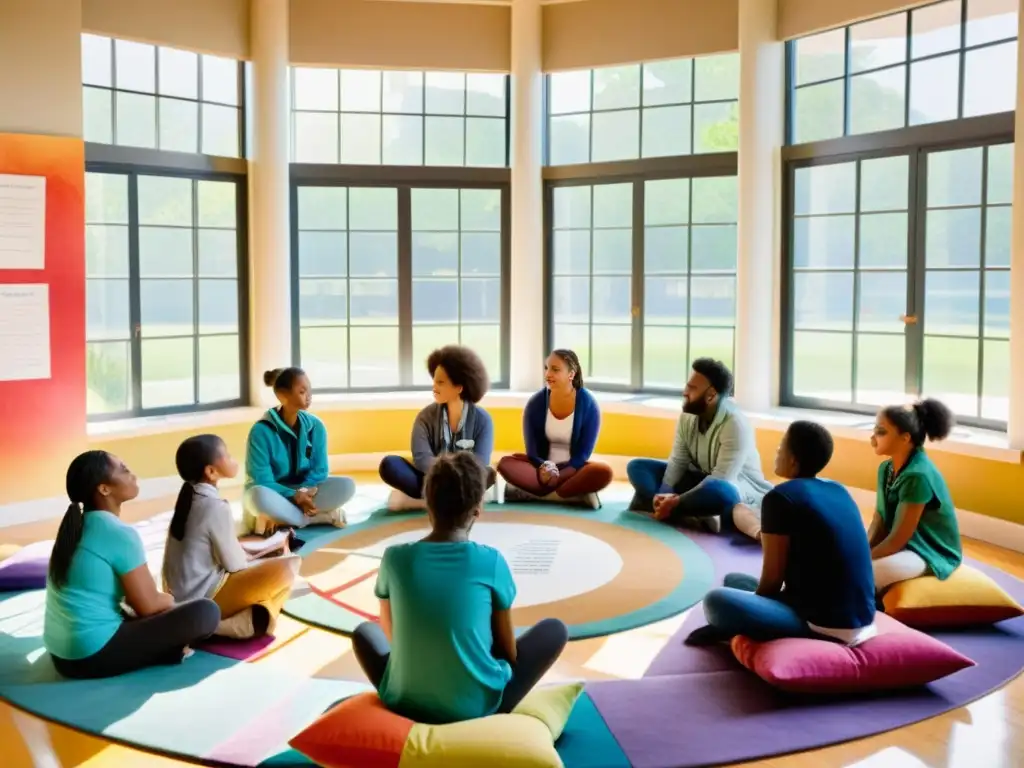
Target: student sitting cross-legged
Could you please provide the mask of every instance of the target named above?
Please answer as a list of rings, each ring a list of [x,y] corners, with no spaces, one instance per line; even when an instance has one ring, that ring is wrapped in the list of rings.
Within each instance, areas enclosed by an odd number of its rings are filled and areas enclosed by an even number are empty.
[[[256,637],[272,633],[281,610],[290,593],[298,568],[297,558],[286,557],[252,560],[236,538],[236,528],[230,504],[220,496],[217,488],[218,480],[236,477],[239,468],[221,438],[207,434],[190,437],[179,446],[176,455],[176,466],[183,483],[177,499],[166,543],[163,565],[163,578],[167,589],[179,601],[201,598],[212,598],[221,609],[222,619],[214,634],[238,639]]]
[[[467,346],[448,345],[432,351],[427,360],[427,369],[433,381],[432,391],[434,402],[421,410],[414,421],[411,438],[412,461],[396,455],[386,456],[379,465],[379,473],[382,480],[393,489],[388,501],[388,508],[393,511],[422,510],[425,505],[423,493],[425,475],[440,455],[458,451],[467,451],[473,454],[486,469],[488,489],[494,484],[496,473],[490,465],[495,433],[491,417],[478,403],[488,391],[489,381],[486,369],[480,357]]]
[[[789,427],[779,447],[774,472],[787,480],[765,495],[762,507],[763,564],[760,579],[742,574],[729,574],[724,587],[711,590],[702,603],[708,625],[692,632],[686,642],[695,645],[724,641],[741,634],[760,641],[791,637],[821,637],[854,646],[875,635],[875,600],[870,548],[860,511],[848,491],[840,484],[816,477],[832,457],[833,443],[829,431],[814,422],[798,421]]]
[[[600,411],[596,400],[584,386],[581,365],[575,353],[570,350],[559,349],[552,352],[545,362],[545,388],[531,397],[523,412],[523,428],[526,453],[503,457],[498,464],[497,471],[509,483],[505,500],[531,500],[552,495],[561,500],[576,500],[593,509],[601,507],[597,494],[611,483],[614,474],[609,466],[590,461],[600,428]]]
[[[529,692],[560,655],[567,642],[567,627],[556,619],[544,619],[516,640],[510,610],[517,591],[508,563],[496,549],[470,541],[471,530],[481,512],[485,488],[485,470],[468,450],[438,457],[426,475],[425,490],[431,533],[420,541],[388,547],[381,562],[374,592],[380,600],[380,623],[367,622],[356,628],[352,643],[358,661],[386,707],[418,722],[441,724],[510,712]]]
[[[152,666],[178,664],[192,652],[188,646],[213,634],[220,620],[220,611],[214,601],[202,599],[176,604],[172,595],[158,591],[139,532],[120,520],[121,505],[137,497],[139,491],[136,478],[120,460],[105,451],[92,450],[75,457],[67,471],[66,484],[71,503],[62,519],[51,555],[47,582],[43,642],[58,672],[65,677],[84,679],[107,678]]]

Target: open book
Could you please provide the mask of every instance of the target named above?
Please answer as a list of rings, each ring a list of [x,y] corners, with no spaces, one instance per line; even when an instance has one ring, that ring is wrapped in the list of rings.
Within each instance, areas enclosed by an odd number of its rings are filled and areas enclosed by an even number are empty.
[[[288,542],[291,531],[288,529],[282,529],[267,537],[248,537],[238,540],[246,554],[253,558],[260,558],[277,552],[283,549]]]

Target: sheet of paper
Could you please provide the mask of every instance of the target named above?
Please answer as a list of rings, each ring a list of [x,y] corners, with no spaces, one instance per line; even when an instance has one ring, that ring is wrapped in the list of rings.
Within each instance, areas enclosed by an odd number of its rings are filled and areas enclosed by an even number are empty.
[[[0,381],[36,380],[51,378],[50,324],[49,317],[48,284],[0,284]]]
[[[0,174],[0,269],[43,269],[45,265],[45,218],[46,214],[45,193],[46,177]]]

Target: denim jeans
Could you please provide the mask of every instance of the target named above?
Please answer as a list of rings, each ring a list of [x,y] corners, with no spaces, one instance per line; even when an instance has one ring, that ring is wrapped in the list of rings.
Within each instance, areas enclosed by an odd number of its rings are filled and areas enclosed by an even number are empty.
[[[813,636],[806,623],[786,601],[785,596],[767,597],[754,594],[757,579],[743,575],[729,574],[724,581],[734,585],[713,589],[704,597],[703,608],[707,623],[729,636],[744,635],[758,641],[765,641],[790,637],[809,637]]]
[[[651,511],[654,496],[661,493],[674,493],[682,496],[672,518],[695,517],[708,517],[726,515],[741,501],[738,490],[731,483],[717,478],[711,478],[698,471],[688,471],[676,485],[671,487],[662,482],[668,466],[667,462],[653,459],[632,459],[627,466],[627,475],[635,493],[632,509]]]
[[[243,507],[247,517],[266,516],[280,524],[295,527],[304,527],[309,523],[309,519],[298,506],[291,501],[270,488],[263,486],[253,486],[243,495]],[[355,494],[355,483],[351,478],[331,476],[318,485],[315,500],[317,508],[322,511],[331,511],[339,508],[349,501]]]

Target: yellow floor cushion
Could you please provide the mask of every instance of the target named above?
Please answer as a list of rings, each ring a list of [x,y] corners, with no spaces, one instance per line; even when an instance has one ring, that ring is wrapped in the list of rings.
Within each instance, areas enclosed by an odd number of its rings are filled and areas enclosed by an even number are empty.
[[[929,575],[894,584],[883,596],[884,611],[894,618],[910,626],[922,628],[933,627],[958,627],[993,623],[1024,615],[1024,609],[990,577],[967,564],[961,564],[945,582]]]

